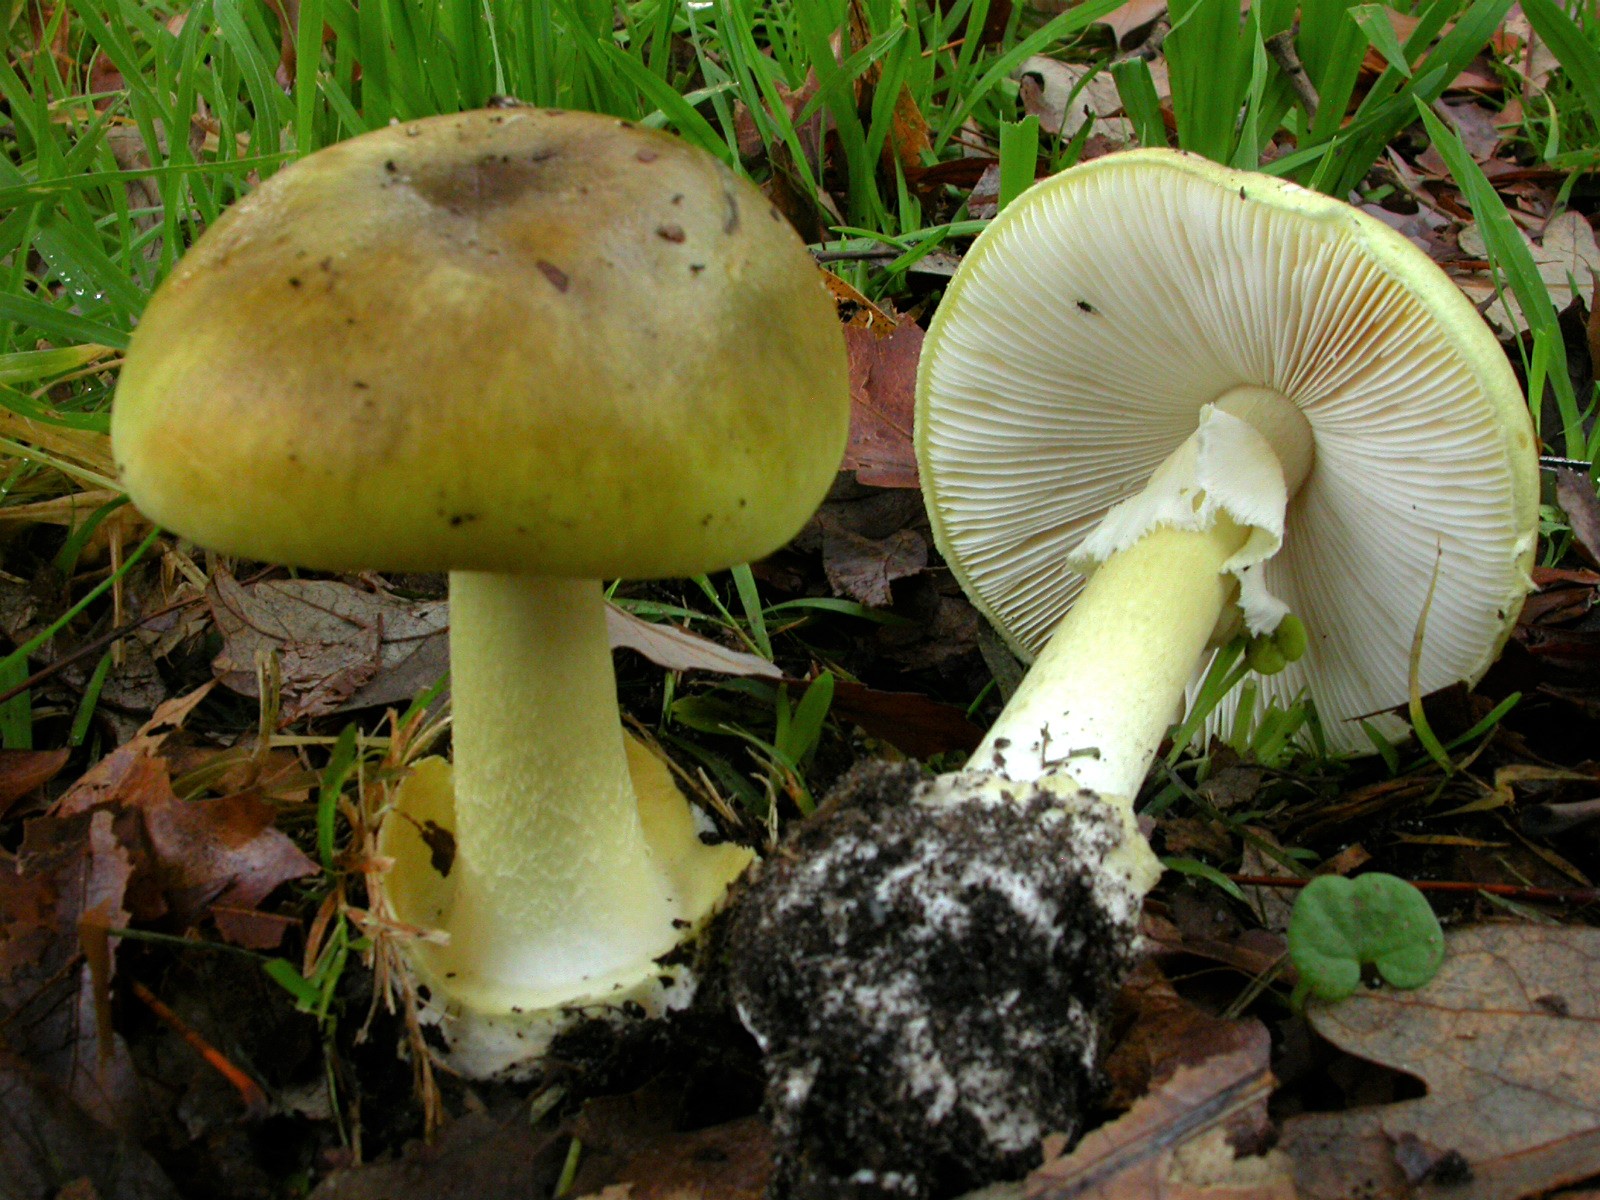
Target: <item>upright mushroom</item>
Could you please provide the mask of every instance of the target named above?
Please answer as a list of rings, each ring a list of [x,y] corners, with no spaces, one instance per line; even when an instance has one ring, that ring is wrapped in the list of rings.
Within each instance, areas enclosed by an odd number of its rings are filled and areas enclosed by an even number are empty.
[[[317,569],[450,571],[454,769],[424,762],[384,828],[393,900],[402,920],[449,936],[412,945],[411,956],[454,1049],[453,1066],[475,1076],[519,1068],[566,1009],[659,1000],[665,977],[656,962],[700,923],[750,857],[741,847],[703,844],[690,809],[664,769],[621,731],[599,580],[698,574],[766,554],[792,535],[821,499],[841,458],[848,417],[847,367],[835,316],[804,246],[761,194],[709,155],[665,134],[597,115],[514,107],[397,124],[316,153],[271,178],[211,227],[153,296],[130,345],[112,413],[113,450],[134,503],[156,522],[222,552]],[[433,864],[421,833],[430,820],[453,834],[455,853]]]
[[[1480,675],[1503,643],[1527,587],[1536,531],[1537,471],[1530,417],[1501,350],[1470,304],[1422,253],[1377,221],[1331,198],[1184,155],[1154,150],[1104,157],[1038,184],[1007,207],[967,253],[932,322],[919,366],[917,450],[935,537],[958,580],[1034,666],[966,770],[925,783],[898,771],[854,781],[858,806],[839,805],[772,860],[737,917],[735,1001],[765,1051],[784,1196],[945,1197],[1036,1163],[1043,1133],[1076,1131],[1092,1089],[1101,1022],[1135,945],[1141,899],[1161,870],[1134,822],[1132,803],[1157,747],[1215,640],[1240,627],[1271,637],[1291,610],[1310,634],[1303,657],[1266,684],[1269,696],[1312,696],[1335,746],[1359,745],[1353,718],[1405,701],[1412,636],[1427,615],[1419,679],[1424,690]]]

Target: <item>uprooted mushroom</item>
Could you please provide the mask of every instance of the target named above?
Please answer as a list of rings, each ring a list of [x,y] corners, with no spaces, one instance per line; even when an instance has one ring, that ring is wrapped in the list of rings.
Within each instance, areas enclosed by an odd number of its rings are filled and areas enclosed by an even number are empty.
[[[1312,699],[1335,749],[1365,744],[1355,719],[1406,701],[1413,636],[1426,620],[1418,677],[1424,691],[1479,677],[1499,651],[1527,590],[1537,524],[1537,466],[1530,417],[1504,354],[1472,306],[1420,250],[1370,216],[1289,183],[1162,150],[1103,157],[1039,184],[1012,203],[975,242],[929,328],[919,373],[917,449],[935,539],[971,599],[1034,666],[965,771],[926,783],[902,770],[855,781],[862,798],[768,864],[753,902],[740,913],[738,1004],[766,1051],[783,1186],[793,1195],[943,1196],[1028,1167],[1045,1132],[1075,1133],[1093,1084],[1100,1020],[1135,947],[1140,901],[1161,870],[1134,821],[1133,802],[1163,735],[1217,644],[1242,628],[1294,660],[1260,686],[1272,700]],[[770,965],[786,943],[801,951]]]
[[[123,484],[147,516],[213,550],[320,569],[450,571],[454,766],[428,759],[405,782],[382,835],[395,917],[428,935],[407,947],[458,1071],[478,1076],[526,1069],[568,1012],[654,1009],[685,992],[683,970],[657,963],[700,925],[751,857],[743,847],[718,843],[657,760],[621,730],[599,580],[700,574],[767,553],[793,534],[821,499],[841,458],[849,410],[846,365],[836,318],[802,243],[759,193],[711,156],[669,136],[608,117],[515,107],[394,125],[316,153],[271,178],[210,228],[154,295],[133,338],[112,411],[112,439]]]

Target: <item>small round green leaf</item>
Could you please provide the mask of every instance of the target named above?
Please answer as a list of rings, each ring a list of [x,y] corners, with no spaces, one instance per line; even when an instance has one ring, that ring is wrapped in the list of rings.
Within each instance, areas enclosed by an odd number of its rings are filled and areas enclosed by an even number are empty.
[[[1360,985],[1363,965],[1372,964],[1387,983],[1402,989],[1418,988],[1432,979],[1444,959],[1443,933],[1425,897],[1414,886],[1392,875],[1371,872],[1352,879],[1328,875],[1313,880],[1299,895],[1292,912],[1288,933],[1288,952],[1302,978],[1301,988],[1322,999],[1336,1002],[1354,993]]]

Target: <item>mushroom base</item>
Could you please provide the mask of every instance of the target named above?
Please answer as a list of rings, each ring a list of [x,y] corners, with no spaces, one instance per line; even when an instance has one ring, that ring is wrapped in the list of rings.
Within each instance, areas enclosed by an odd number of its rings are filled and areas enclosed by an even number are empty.
[[[515,1003],[505,1003],[501,989],[492,1000],[467,990],[451,969],[447,942],[418,939],[407,944],[406,955],[417,980],[423,1023],[437,1027],[445,1044],[439,1056],[451,1069],[469,1078],[523,1078],[533,1073],[555,1036],[582,1021],[648,1019],[686,1006],[693,998],[696,983],[687,963],[646,960],[606,977],[572,982],[527,980]],[[397,921],[424,931],[448,930],[452,936],[467,936],[469,931],[448,929],[453,895],[454,799],[451,765],[442,758],[420,760],[396,790],[396,808],[386,817],[379,835],[379,851],[395,861],[385,878],[386,898]],[[642,744],[627,736],[627,758],[645,836],[657,861],[680,880],[693,879],[694,886],[684,888],[685,910],[679,920],[680,942],[690,941],[719,906],[728,886],[754,858],[750,850],[732,843],[712,846],[702,843],[688,805],[665,766]]]
[[[1045,1133],[1075,1134],[1100,1085],[1096,1066],[1106,1012],[1135,956],[1141,894],[1118,855],[1150,856],[1120,809],[1059,779],[1016,785],[979,771],[924,784],[915,766],[860,767],[771,859],[731,917],[731,988],[737,1011],[766,1054],[767,1093],[778,1157],[769,1195],[779,1200],[951,1196],[1037,1166]]]

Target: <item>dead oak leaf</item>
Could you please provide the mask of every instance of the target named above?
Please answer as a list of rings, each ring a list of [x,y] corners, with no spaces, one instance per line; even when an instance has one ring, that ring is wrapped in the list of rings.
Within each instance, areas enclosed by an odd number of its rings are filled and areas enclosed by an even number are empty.
[[[936,700],[921,693],[880,690],[846,680],[836,680],[831,712],[858,725],[870,735],[894,746],[911,756],[922,759],[950,750],[973,751],[980,744],[984,731],[968,718],[963,708]]]
[[[1116,1110],[1129,1108],[1180,1067],[1198,1065],[1214,1055],[1232,1052],[1244,1036],[1237,1022],[1216,1017],[1179,995],[1162,969],[1149,959],[1142,962],[1124,983],[1113,1010],[1113,1026],[1118,1032],[1103,1067],[1112,1089],[1106,1105]]]
[[[1124,4],[1098,19],[1096,23],[1106,25],[1112,30],[1118,46],[1124,46],[1132,34],[1156,21],[1167,12],[1167,0],[1128,0]]]
[[[409,698],[444,674],[448,623],[446,602],[434,600],[411,601],[386,593],[361,589],[336,580],[266,580],[247,585],[218,572],[206,594],[224,645],[211,666],[224,686],[245,696],[258,696],[257,655],[276,653],[281,665],[281,725],[305,717],[392,703]]]
[[[153,875],[172,914],[187,928],[197,924],[214,902],[230,909],[254,909],[281,884],[316,874],[320,868],[275,826],[276,809],[252,791],[214,799],[182,801],[168,788],[164,794],[149,792],[142,804],[145,835],[153,857]]]
[[[23,1056],[89,1114],[111,1128],[131,1130],[140,1118],[137,1085],[127,1050],[103,1023],[114,958],[109,952],[101,959],[98,982],[80,953],[84,925],[91,922],[102,930],[120,928],[128,921],[125,898],[133,868],[130,856],[113,833],[111,813],[100,811],[68,817],[42,817],[27,823],[16,872],[0,870],[0,908],[8,917],[0,926],[0,1016],[4,1017],[7,1045]]]
[[[85,812],[103,803],[114,801],[131,787],[137,787],[148,768],[149,761],[161,750],[166,738],[179,727],[196,706],[210,693],[215,684],[207,684],[186,695],[160,704],[149,721],[128,741],[94,764],[57,802],[52,811],[53,815],[64,816]]]
[[[854,600],[870,608],[889,608],[893,601],[891,587],[892,581],[920,574],[928,565],[928,543],[920,532],[912,529],[899,529],[882,538],[865,537],[824,515],[820,520],[823,537],[823,563],[826,576],[835,594]]]
[[[172,914],[186,929],[203,919],[212,902],[233,909],[252,909],[281,884],[316,873],[318,868],[275,824],[277,810],[254,789],[215,799],[181,800],[172,789],[171,765],[160,753],[165,740],[214,686],[208,684],[193,694],[163,704],[135,737],[97,763],[58,801],[50,816],[27,824],[23,859],[40,846],[59,842],[61,822],[90,813],[105,812],[134,867],[126,895],[130,912],[144,920]]]
[[[433,1141],[408,1143],[400,1160],[338,1170],[323,1180],[312,1193],[311,1200],[524,1200],[528,1197],[550,1195],[560,1174],[569,1139],[530,1128],[525,1107],[471,1113],[450,1123]]]
[[[0,816],[4,815],[17,801],[28,795],[57,775],[67,762],[70,751],[64,748],[47,751],[11,749],[0,750]]]
[[[1427,1087],[1427,1096],[1379,1107],[1295,1116],[1285,1124],[1282,1146],[1295,1162],[1295,1181],[1303,1200],[1339,1200],[1357,1194],[1376,1200],[1434,1194],[1460,1200],[1517,1200],[1591,1177],[1600,1156],[1600,1100],[1593,1083],[1600,1075],[1600,929],[1506,925],[1477,926],[1448,934],[1445,964],[1432,982],[1418,991],[1376,990],[1309,1013],[1316,1031],[1343,1050],[1418,1077]]]
[[[849,439],[843,467],[855,471],[860,482],[879,487],[915,488],[919,486],[916,458],[913,447],[916,374],[924,333],[913,321],[903,320],[886,336],[851,326],[845,327],[852,409]]]
[[[1028,1177],[1021,1194],[1029,1200],[1296,1200],[1288,1162],[1278,1151],[1261,1152],[1268,1142],[1269,1126],[1266,1105],[1274,1083],[1268,1067],[1271,1040],[1259,1022],[1236,1023],[1230,1047],[1196,1064],[1179,1067],[1118,1119],[1087,1134],[1069,1155],[1050,1160]]]
[[[617,1170],[617,1181],[590,1195],[590,1200],[762,1200],[771,1171],[772,1152],[771,1135],[764,1121],[748,1116],[726,1124],[689,1132],[664,1134],[637,1149]]]
[[[157,1163],[132,1138],[110,1132],[79,1107],[58,1085],[18,1055],[0,1049],[0,1163],[4,1163],[4,1179],[0,1181],[0,1194],[9,1197],[55,1197],[93,1196],[101,1200],[178,1200],[179,1194]]]
[[[1576,298],[1589,298],[1600,277],[1600,250],[1593,230],[1584,215],[1570,210],[1550,219],[1538,244],[1521,232],[1557,312],[1567,307]],[[1486,272],[1456,281],[1472,301],[1484,306],[1484,317],[1507,334],[1518,334],[1529,327],[1517,299],[1507,287],[1497,294],[1493,277]],[[1462,229],[1458,241],[1463,252],[1479,259],[1488,257],[1486,245],[1476,223]]]
[[[1556,498],[1568,518],[1574,541],[1580,553],[1591,565],[1600,567],[1600,500],[1587,472],[1560,468],[1557,472]]]

